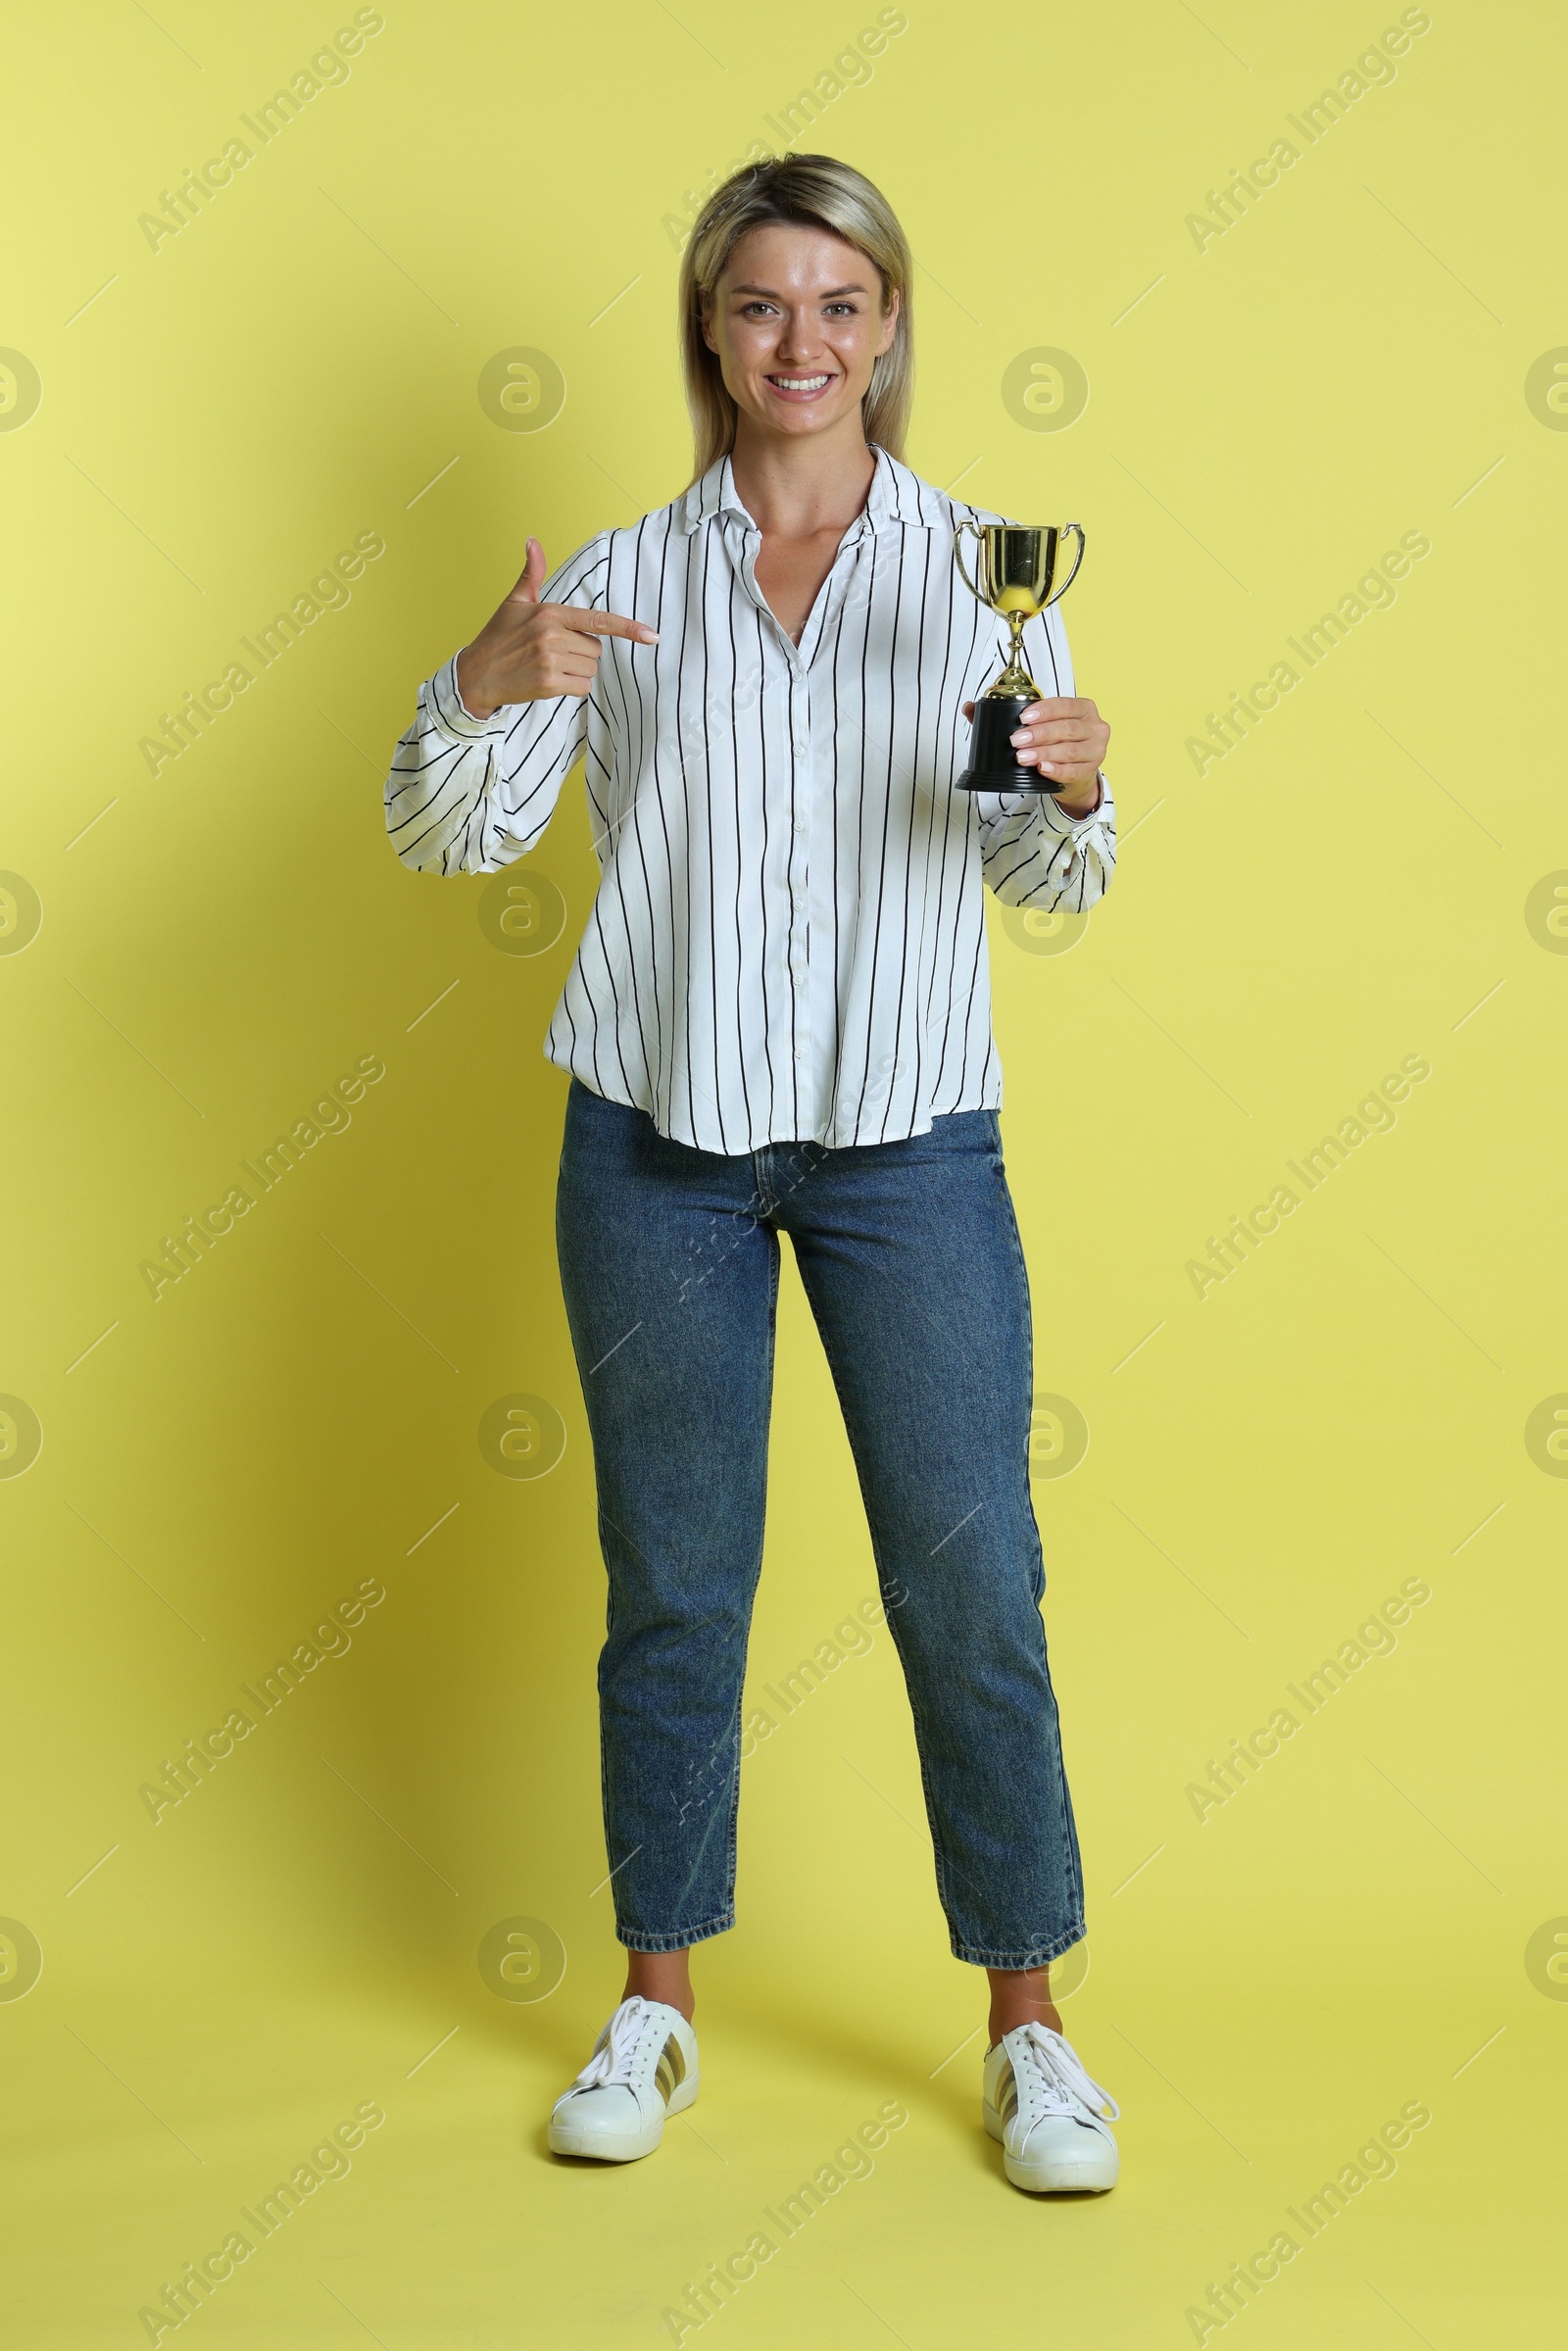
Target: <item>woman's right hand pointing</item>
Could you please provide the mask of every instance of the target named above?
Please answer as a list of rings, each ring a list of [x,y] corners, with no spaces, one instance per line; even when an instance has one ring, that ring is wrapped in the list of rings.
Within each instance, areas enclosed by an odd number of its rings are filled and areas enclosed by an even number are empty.
[[[529,536],[525,568],[517,583],[475,639],[457,658],[457,683],[465,707],[475,718],[487,718],[504,705],[591,692],[604,636],[619,636],[641,643],[657,643],[657,632],[647,623],[575,606],[540,603],[537,595],[547,573],[541,543]]]

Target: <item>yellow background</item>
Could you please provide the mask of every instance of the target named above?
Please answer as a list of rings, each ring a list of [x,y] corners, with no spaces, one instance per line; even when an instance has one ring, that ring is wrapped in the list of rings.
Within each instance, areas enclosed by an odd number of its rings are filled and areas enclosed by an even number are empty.
[[[690,451],[672,338],[676,219],[876,13],[870,7],[387,5],[384,31],[188,226],[154,253],[136,222],[353,13],[102,1],[10,19],[10,262],[0,338],[39,370],[38,413],[0,439],[9,684],[2,864],[38,892],[42,930],[0,962],[10,1124],[1,1386],[39,1416],[42,1454],[1,1489],[8,1829],[0,1911],[38,1938],[42,1978],[1,2008],[9,2328],[16,2351],[145,2341],[136,2314],[367,2098],[386,2124],[188,2323],[212,2345],[655,2345],[664,2310],[890,2097],[909,2123],[710,2325],[729,2344],[1173,2346],[1195,2338],[1186,2312],[1411,2099],[1432,2124],[1226,2330],[1262,2345],[1545,2344],[1564,2002],[1531,1938],[1568,1911],[1560,1824],[1563,1484],[1526,1449],[1527,1417],[1568,1385],[1561,1332],[1564,962],[1525,901],[1568,860],[1559,770],[1563,438],[1524,379],[1560,342],[1560,18],[1434,0],[1431,28],[1241,222],[1200,252],[1185,220],[1399,13],[1235,0],[989,14],[929,0],[803,141],[853,160],[895,201],[918,256],[916,469],[998,509],[1087,525],[1090,555],[1066,609],[1082,686],[1108,712],[1124,851],[1113,893],[1068,955],[992,934],[1009,1166],[1035,1287],[1039,1387],[1082,1411],[1090,1449],[1064,1478],[1039,1439],[1050,1637],[1089,1879],[1091,1962],[1067,2029],[1123,2107],[1124,2182],[1103,2202],[1044,2204],[1006,2189],[975,2105],[984,1985],[946,1952],[902,1687],[886,1636],[836,1673],[746,1766],[739,1930],[700,1956],[704,2097],[652,2163],[601,2173],[551,2164],[541,2125],[619,1990],[601,1841],[592,1671],[603,1620],[588,1449],[553,1260],[552,1197],[565,1081],[538,1051],[594,882],[579,781],[531,862],[565,895],[566,934],[536,956],[498,953],[477,920],[484,883],[410,876],[383,839],[380,781],[417,684],[494,607],[537,532],[551,560],[679,490]],[[874,1588],[868,1545],[827,1375],[792,1274],[783,1297],[769,1535],[752,1675],[776,1683]],[[1184,742],[1409,529],[1433,552],[1244,745],[1199,778]],[[363,1054],[386,1063],[353,1116],[156,1303],[137,1266]],[[195,746],[152,777],[137,743],[364,529],[387,552]],[[1244,1268],[1199,1301],[1184,1266],[1411,1053],[1433,1075]],[[183,1804],[152,1823],[137,1790],[366,1577],[386,1600]],[[1242,1792],[1199,1823],[1185,1789],[1412,1575],[1433,1598]],[[567,1446],[544,1479],[497,1476],[476,1440],[487,1407],[519,1391],[555,1403]],[[485,363],[514,345],[550,354],[567,394],[548,430],[499,430],[475,392]],[[487,1930],[525,1915],[561,1936],[566,1977],[543,2001],[498,1999],[475,1962]],[[1009,363],[1042,345],[1072,353],[1092,390],[1070,429],[1026,430],[1000,395]]]

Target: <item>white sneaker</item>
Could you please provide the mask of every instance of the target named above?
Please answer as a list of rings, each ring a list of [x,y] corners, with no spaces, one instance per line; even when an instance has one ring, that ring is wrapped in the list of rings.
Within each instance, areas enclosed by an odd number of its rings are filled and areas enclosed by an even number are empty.
[[[548,2130],[548,2146],[555,2153],[618,2162],[645,2157],[660,2145],[666,2114],[689,2108],[697,2096],[700,2079],[697,2040],[691,2026],[675,2007],[632,1996],[619,2005],[598,2037],[589,2063],[554,2106]]]
[[[982,2112],[987,2132],[1003,2143],[1004,2174],[1015,2186],[1036,2192],[1108,2189],[1116,2183],[1119,2168],[1118,2146],[1102,2114],[1117,2120],[1120,2109],[1107,2092],[1090,2078],[1065,2037],[1033,2021],[1010,2031],[985,2056]]]

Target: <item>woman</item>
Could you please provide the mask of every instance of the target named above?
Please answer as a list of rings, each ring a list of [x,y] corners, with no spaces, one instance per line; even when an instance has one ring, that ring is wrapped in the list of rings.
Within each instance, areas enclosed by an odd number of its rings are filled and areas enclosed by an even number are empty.
[[[609,1599],[599,1676],[606,1834],[626,1990],[548,2128],[553,2150],[619,2162],[648,2154],[699,2087],[689,1947],[732,1926],[742,1680],[761,1546],[779,1232],[788,1234],[835,1378],[866,1506],[887,1616],[907,1681],[951,1948],[991,1979],[982,2112],[1013,2183],[1033,2191],[1110,2187],[1117,2170],[1107,2099],[1062,2037],[1048,1964],[1084,1935],[1080,1864],[1039,1607],[1045,1579],[1026,1475],[1032,1374],[1027,1279],[1002,1162],[981,885],[1010,905],[1088,906],[1113,870],[1113,810],[1101,769],[1109,728],[1077,697],[1057,611],[1027,624],[1025,658],[1053,687],[1012,739],[1046,789],[1006,796],[957,792],[974,695],[997,669],[999,631],[956,579],[951,533],[969,514],[901,462],[911,391],[910,255],[886,200],[837,160],[803,154],[747,167],[716,191],[693,230],[680,276],[683,363],[698,450],[695,480],[669,507],[591,539],[550,577],[534,538],[520,581],[479,634],[424,685],[386,789],[389,833],[406,865],[440,872],[494,872],[534,846],[581,751],[603,877],[544,1050],[570,1077],[556,1216],[563,1285],[593,1442]]]

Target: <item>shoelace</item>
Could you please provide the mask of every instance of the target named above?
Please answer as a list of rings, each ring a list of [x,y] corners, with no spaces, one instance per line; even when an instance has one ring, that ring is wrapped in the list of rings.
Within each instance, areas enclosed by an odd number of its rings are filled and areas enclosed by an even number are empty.
[[[1042,2110],[1046,2113],[1075,2113],[1080,2104],[1098,2117],[1105,2109],[1111,2119],[1119,2119],[1119,2106],[1106,2090],[1092,2079],[1064,2038],[1033,2021],[1021,2028],[1026,2048],[1042,2087]]]
[[[635,2075],[636,2061],[649,2029],[656,2022],[651,2009],[641,1996],[635,1995],[622,2003],[611,2020],[608,2037],[578,2075],[572,2088],[579,2090],[610,2084],[631,2084]]]

